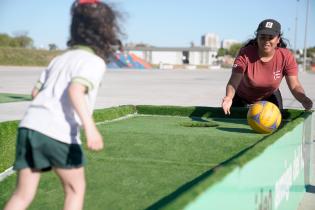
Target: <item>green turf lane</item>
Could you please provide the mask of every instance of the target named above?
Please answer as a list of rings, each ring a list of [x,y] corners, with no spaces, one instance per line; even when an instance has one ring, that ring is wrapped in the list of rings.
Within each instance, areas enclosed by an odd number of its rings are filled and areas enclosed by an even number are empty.
[[[244,119],[211,119],[218,125],[211,127],[189,127],[182,125],[192,120],[188,117],[150,116],[139,116],[135,117],[98,126],[104,138],[105,149],[100,153],[86,152],[88,161],[86,168],[87,182],[87,191],[85,205],[85,209],[99,210],[129,210],[144,209],[176,190],[183,185],[222,162],[230,158],[245,148],[260,140],[264,135],[254,133],[249,127]],[[46,173],[41,181],[39,192],[30,209],[62,209],[63,193],[57,177],[51,173]],[[0,208],[12,192],[14,185],[14,175],[0,184]]]
[[[31,96],[29,95],[18,94],[4,93],[0,93],[0,103],[16,102],[21,101],[27,101],[31,100]]]

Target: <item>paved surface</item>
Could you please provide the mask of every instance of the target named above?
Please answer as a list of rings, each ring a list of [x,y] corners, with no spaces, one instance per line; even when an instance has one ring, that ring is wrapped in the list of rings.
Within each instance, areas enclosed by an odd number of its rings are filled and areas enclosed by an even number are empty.
[[[218,70],[121,70],[109,70],[105,76],[96,101],[96,108],[102,108],[128,104],[167,105],[196,106],[206,106],[219,107],[222,99],[225,93],[225,87],[230,75],[230,70],[225,70],[222,69]],[[0,67],[0,93],[14,93],[29,94],[38,78],[43,68],[35,67]],[[21,119],[25,110],[30,102],[17,102],[11,103],[0,104],[0,121],[4,121]],[[303,199],[298,210],[315,210],[315,181],[313,175],[308,190]],[[315,73],[310,73],[300,72],[300,79],[308,96],[315,102]],[[302,107],[292,96],[284,80],[280,88],[283,96],[284,107],[302,109]],[[312,165],[311,169],[315,169],[315,157],[311,157],[312,161]],[[313,127],[315,131],[315,123],[313,118]],[[311,149],[315,151],[314,142]],[[315,140],[314,135],[311,139]]]

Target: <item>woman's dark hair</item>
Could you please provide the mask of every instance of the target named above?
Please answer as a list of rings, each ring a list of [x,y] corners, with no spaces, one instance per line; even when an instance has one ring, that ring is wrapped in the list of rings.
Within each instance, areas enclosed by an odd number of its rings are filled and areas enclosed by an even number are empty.
[[[118,37],[121,33],[118,23],[119,16],[118,12],[113,10],[110,6],[102,2],[93,3],[87,4],[82,4],[74,2],[71,9],[72,19],[70,31],[71,36],[67,44],[70,47],[77,45],[83,45],[91,47],[97,55],[106,60],[110,57],[119,43],[119,38]]]
[[[256,37],[247,41],[244,45],[244,47],[249,46],[258,46],[257,41],[258,38],[256,34]],[[280,41],[277,46],[277,47],[282,48],[286,48],[287,46],[287,40],[283,38],[282,39],[282,34],[280,34],[279,37],[280,37]]]

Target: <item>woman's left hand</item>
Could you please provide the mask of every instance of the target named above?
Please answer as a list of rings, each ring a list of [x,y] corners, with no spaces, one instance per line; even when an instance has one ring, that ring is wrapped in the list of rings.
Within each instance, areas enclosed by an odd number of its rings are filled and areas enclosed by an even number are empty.
[[[303,106],[306,110],[308,110],[312,109],[313,105],[313,103],[311,99],[306,96],[305,97],[301,102]]]

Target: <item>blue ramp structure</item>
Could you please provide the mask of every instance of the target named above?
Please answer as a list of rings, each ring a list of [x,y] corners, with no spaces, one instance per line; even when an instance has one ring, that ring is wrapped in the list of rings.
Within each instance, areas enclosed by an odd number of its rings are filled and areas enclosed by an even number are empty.
[[[130,52],[127,53],[123,52],[116,52],[112,58],[111,58],[109,63],[107,64],[108,68],[124,68],[143,69],[152,69],[152,66],[148,63],[134,54]]]

